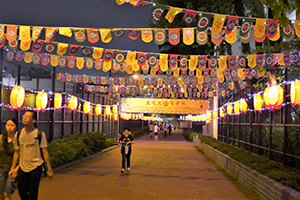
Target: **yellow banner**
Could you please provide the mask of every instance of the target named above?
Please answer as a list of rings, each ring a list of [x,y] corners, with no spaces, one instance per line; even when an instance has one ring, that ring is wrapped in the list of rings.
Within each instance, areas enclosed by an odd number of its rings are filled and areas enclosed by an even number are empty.
[[[121,99],[121,112],[132,112],[155,113],[163,113],[186,114],[202,114],[207,112],[205,111],[209,109],[209,101],[207,100],[191,100],[169,99],[147,99],[135,98],[129,99],[131,98]]]

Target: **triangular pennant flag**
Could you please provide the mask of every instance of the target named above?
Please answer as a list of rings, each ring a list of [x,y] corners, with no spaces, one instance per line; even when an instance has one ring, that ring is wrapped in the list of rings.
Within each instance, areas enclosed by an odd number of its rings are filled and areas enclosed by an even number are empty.
[[[8,44],[8,48],[12,50],[16,50],[18,47],[18,43],[19,45],[18,40],[15,40],[11,42],[9,40]]]
[[[50,55],[46,55],[42,54],[40,55],[41,57],[41,62],[44,66],[48,65],[50,61],[49,56]]]
[[[101,29],[99,30],[101,37],[101,39],[103,43],[108,43],[112,40],[111,31],[110,29]]]
[[[45,49],[46,53],[49,53],[50,54],[55,52],[57,45],[56,43],[46,43],[45,45]]]
[[[166,11],[166,7],[158,4],[155,4],[152,8],[152,14],[150,20],[155,24],[157,24],[159,22],[164,11],[165,9]]]
[[[225,69],[224,71],[224,75],[226,79],[226,80],[230,80],[231,78],[231,74],[230,69]]]
[[[222,32],[223,25],[225,21],[226,17],[226,15],[215,14],[213,23],[212,28],[211,32],[212,30],[212,32],[217,34],[218,33]]]
[[[7,51],[6,56],[7,60],[12,61],[14,58],[14,52],[10,50],[11,51]]]
[[[150,43],[153,39],[153,34],[151,29],[147,29],[149,30],[141,30],[142,38],[142,40],[146,43]]]
[[[197,13],[197,11],[189,10],[185,10],[185,15],[183,17],[184,23],[185,21],[188,27],[189,27],[193,21]]]
[[[210,73],[209,74],[209,69],[205,69],[203,72],[203,76],[204,78],[208,78],[208,77]]]
[[[97,70],[101,70],[102,68],[102,63],[103,65],[102,61],[104,60],[100,59],[95,59],[95,69]]]
[[[285,40],[288,41],[292,41],[290,40],[294,39],[295,35],[292,25],[293,24],[288,25],[287,27],[283,27],[282,30],[282,34]]]
[[[258,38],[254,35],[254,40],[257,42],[261,43],[266,39],[266,35],[264,34],[262,37]]]
[[[93,54],[92,55],[94,59],[100,59],[102,56],[104,49],[103,48],[93,47]]]
[[[256,55],[256,63],[257,67],[262,67],[263,66],[265,62],[264,57],[264,55]],[[254,67],[249,66],[252,68]]]
[[[33,41],[32,47],[32,51],[36,53],[40,52],[43,46],[44,41],[43,40],[39,40],[34,42]]]
[[[233,32],[232,30],[229,34],[225,34],[225,39],[227,43],[231,44],[235,42],[236,42],[237,38],[237,34],[236,27],[234,27]]]
[[[180,41],[180,29],[176,28],[171,28],[168,30],[169,36],[169,43],[172,45],[177,45]]]
[[[272,67],[276,64],[275,60],[274,55],[267,55],[266,58],[266,66],[268,67]]]
[[[47,43],[51,43],[55,40],[56,32],[56,28],[47,27],[46,30],[45,34],[45,38]]]
[[[280,28],[278,24],[277,23],[277,28],[276,35],[274,37],[270,38],[268,39],[272,41],[277,41],[280,37]]]
[[[178,55],[170,54],[169,63],[169,65],[171,69],[175,69],[177,66],[177,61]]]
[[[256,65],[256,56],[254,55],[248,55],[248,65],[250,68],[254,68]]]
[[[218,58],[219,64],[219,69],[223,70],[227,68],[227,56],[219,56],[219,60]],[[216,67],[211,68],[211,66],[214,65],[212,64],[217,65],[216,59],[217,61],[216,57],[211,57],[214,58],[210,60],[210,69],[214,69]]]
[[[60,56],[58,61],[58,65],[63,68],[65,67],[67,63],[66,58],[65,56]]]
[[[219,78],[223,76],[223,70],[222,69],[218,69],[217,72],[217,77]]]
[[[79,70],[83,69],[85,61],[83,57],[77,57],[76,60],[76,66]]]
[[[285,65],[289,65],[290,63],[290,53],[284,53],[284,63]]]
[[[120,70],[121,68],[121,64],[116,62],[116,60],[113,60],[112,70],[116,72]]]
[[[59,61],[59,57],[56,55],[50,55],[50,64],[54,67],[56,67],[58,65]]]
[[[95,61],[91,58],[86,58],[85,69],[89,69],[88,70],[93,68],[94,62]]]
[[[126,55],[126,52],[120,51],[116,51],[115,56],[116,63],[119,64],[123,63],[124,60]]]
[[[242,78],[244,75],[244,69],[243,68],[239,68],[238,71],[238,77]]]
[[[82,51],[82,55],[88,57],[86,56],[90,56],[92,54],[93,50],[93,48],[92,47],[84,46],[83,46],[81,47]]]
[[[15,56],[15,60],[19,61],[23,60],[23,51],[16,51]]]
[[[277,29],[279,20],[276,20],[276,22],[272,19],[268,19],[268,24],[266,34],[269,39],[272,38],[274,38],[277,34],[278,30]]]
[[[72,35],[72,30],[71,32],[70,28],[59,28],[59,34],[64,36],[71,37]]]
[[[217,34],[212,31],[211,32],[211,40],[215,45],[216,43],[216,45],[221,43],[223,39],[222,32],[217,33]]]
[[[68,44],[66,43],[58,43],[57,52],[58,55],[62,55],[66,53],[68,46]]]
[[[136,52],[132,51],[127,53],[126,62],[129,66],[130,65],[134,64],[134,63],[136,60]]]
[[[84,42],[86,39],[85,30],[83,29],[74,29],[74,36],[76,41],[79,42]]]
[[[89,41],[91,43],[95,43],[99,41],[99,38],[98,29],[87,29],[88,42]]]
[[[194,70],[196,69],[198,62],[198,55],[190,55],[189,64],[189,70],[195,71]]]
[[[69,54],[70,56],[74,56],[78,53],[80,46],[76,45],[70,45]]]
[[[257,38],[262,38],[265,34],[266,30],[265,32],[266,26],[266,19],[258,18],[257,17],[254,31],[254,36]]]
[[[154,40],[156,44],[160,45],[164,44],[166,40],[166,36],[165,29],[155,29],[154,32],[154,39],[156,40]]]
[[[251,38],[251,29],[252,21],[251,19],[247,19],[243,18],[242,20],[242,24],[240,28],[239,35],[240,33],[240,39],[242,43],[249,43]]]
[[[250,69],[245,69],[245,75],[248,79],[251,75],[251,73]]]
[[[208,39],[207,30],[201,31],[196,30],[196,40],[199,45],[205,45],[208,41]]]
[[[189,45],[193,44],[194,42],[194,28],[183,28],[183,40],[184,44]]]
[[[212,77],[216,77],[217,75],[217,70],[215,69],[216,70],[211,70],[210,73],[211,78]]]
[[[138,53],[138,57],[137,61],[139,66],[145,65],[147,61],[147,53]]]
[[[104,61],[107,62],[111,61],[113,59],[114,51],[115,50],[105,49],[104,57]]]
[[[168,58],[169,54],[160,54],[159,61],[159,65],[162,72],[166,72],[168,68]]]
[[[25,52],[24,55],[24,62],[27,63],[31,63],[33,58],[33,53],[29,52]]]
[[[198,78],[202,76],[202,71],[200,69],[196,69],[196,77]]]
[[[238,64],[240,68],[245,68],[247,60],[247,57],[245,56],[239,56],[238,60]]]
[[[32,60],[33,64],[39,65],[41,61],[41,58],[39,54],[34,54],[33,58],[33,62]]]
[[[180,55],[180,64],[181,70],[185,70],[183,71],[187,70],[187,66],[188,60],[187,61],[188,56],[186,55]]]
[[[70,69],[74,68],[75,66],[76,60],[75,62],[76,58],[74,57],[67,57],[67,64]]]
[[[0,48],[2,48],[5,44],[6,39],[6,35],[5,34],[1,40],[0,38]]]
[[[280,65],[284,65],[284,54],[282,53],[278,53],[274,54],[275,63],[278,63]]]
[[[203,31],[207,30],[208,26],[210,23],[212,16],[211,14],[200,13],[198,16],[199,16],[199,20],[197,24],[197,30],[199,31]]]
[[[39,39],[41,33],[42,27],[32,27],[32,40],[35,41]]]
[[[204,56],[200,55],[199,58],[199,68],[202,72],[206,67],[207,59],[207,56]]]
[[[172,23],[176,15],[182,12],[182,9],[177,7],[171,7],[170,5],[168,13],[166,14],[165,19],[167,19],[169,23]]]
[[[234,68],[236,67],[236,56],[229,56],[228,63],[229,68],[233,69]]]
[[[16,40],[17,36],[17,28],[19,27],[15,26],[7,26],[6,29],[6,37],[7,41],[12,42]]]
[[[233,31],[236,26],[237,20],[238,22],[239,17],[233,16],[229,16],[228,19],[227,26],[226,24],[225,34],[229,34]]]
[[[131,65],[133,71],[136,72],[140,71],[140,67],[141,68],[139,64],[138,65],[138,60],[134,60],[136,61]]]
[[[21,39],[20,48],[22,51],[26,51],[30,49],[31,44],[31,40],[27,40],[27,41],[22,40]]]
[[[3,40],[4,38],[4,26],[0,25],[0,40]]]
[[[116,0],[116,3],[119,5],[121,5],[125,3],[127,1],[125,0]]]
[[[139,37],[140,34],[138,29],[130,29],[132,30],[128,30],[128,35],[130,39],[135,40]]]
[[[180,73],[180,69],[178,67],[177,70],[174,71],[173,74],[174,77],[178,77]]]
[[[123,36],[124,36],[125,31],[122,29],[113,29],[113,34],[114,38],[116,38],[117,39],[122,37]]]
[[[148,54],[147,58],[148,56],[147,60],[148,60],[149,67],[155,67],[153,66],[157,65],[157,55],[155,54]]]
[[[30,26],[20,26],[19,29],[19,36],[21,41],[31,41],[30,32]]]

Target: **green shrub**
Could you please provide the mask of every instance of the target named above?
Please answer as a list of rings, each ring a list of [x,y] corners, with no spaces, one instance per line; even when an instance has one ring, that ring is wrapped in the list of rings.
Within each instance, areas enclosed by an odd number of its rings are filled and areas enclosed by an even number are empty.
[[[238,148],[222,142],[218,141],[214,138],[206,136],[200,136],[199,139],[204,143],[218,150],[227,155],[233,159],[251,168],[252,169],[257,171],[266,176],[279,182],[300,192],[300,173],[296,172],[285,166],[280,163],[270,160],[264,156],[260,156],[243,149]]]
[[[201,133],[190,131],[192,130],[184,129],[183,131],[183,135],[185,138],[187,140],[192,142],[193,141],[193,137],[197,135],[201,135]]]

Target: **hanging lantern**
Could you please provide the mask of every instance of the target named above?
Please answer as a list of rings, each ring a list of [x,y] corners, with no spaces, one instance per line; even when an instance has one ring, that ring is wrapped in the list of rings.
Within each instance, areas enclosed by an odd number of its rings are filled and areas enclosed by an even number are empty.
[[[292,105],[299,104],[300,104],[300,81],[296,80],[297,81],[292,81],[291,86],[290,93],[291,97],[291,101]]]
[[[266,88],[264,92],[264,98],[265,106],[266,108],[270,107],[274,107],[276,109],[280,109],[283,102],[283,91],[282,87],[276,85],[272,85],[274,86],[268,87]]]
[[[54,109],[60,109],[62,104],[62,95],[60,93],[56,93],[54,96]]]
[[[233,107],[231,103],[228,103],[227,106],[227,112],[228,114],[232,114],[233,112]]]
[[[235,102],[234,103],[234,114],[236,115],[240,114],[240,103],[241,102],[237,101]]]
[[[212,112],[211,111],[207,111],[206,119],[206,123],[210,123],[212,115]]]
[[[22,107],[25,99],[25,91],[23,87],[19,86],[14,86],[14,87],[11,92],[10,97],[10,105],[15,108],[16,106],[19,110]]]
[[[114,105],[113,108],[113,113],[116,114],[118,112],[117,107],[117,105]]]
[[[225,115],[225,108],[222,106],[220,109],[220,117],[224,117]]]
[[[95,108],[95,114],[98,116],[102,115],[101,114],[102,108],[100,104],[97,104]]]
[[[217,110],[214,110],[213,113],[213,119],[217,119],[218,115],[218,114]]]
[[[48,102],[48,96],[46,92],[38,92],[37,96],[36,97],[36,107],[37,111],[41,110],[44,111],[47,106]]]
[[[89,114],[90,110],[90,102],[86,102],[88,101],[84,102],[83,107],[83,113],[85,114]]]
[[[135,114],[132,114],[131,119],[135,120]]]
[[[261,111],[262,107],[262,102],[263,104],[261,94],[254,94],[254,109],[257,111]]]
[[[72,96],[69,101],[69,109],[72,110],[72,111],[77,109],[78,101],[76,96]]]
[[[110,106],[106,106],[105,110],[105,114],[108,115],[110,114]]]
[[[248,106],[246,101],[244,101],[246,100],[242,98],[241,100],[240,98],[240,112],[245,113],[247,112]]]
[[[118,121],[118,114],[116,112],[113,116],[113,120],[116,121]]]

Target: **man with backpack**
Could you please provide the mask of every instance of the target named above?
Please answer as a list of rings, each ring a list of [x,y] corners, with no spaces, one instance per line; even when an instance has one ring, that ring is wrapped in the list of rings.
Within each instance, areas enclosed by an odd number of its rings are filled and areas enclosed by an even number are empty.
[[[25,112],[23,116],[23,124],[26,126],[15,134],[15,141],[14,146],[15,152],[13,158],[12,166],[9,174],[12,180],[17,176],[19,196],[20,196],[22,200],[38,200],[38,192],[40,180],[43,169],[43,164],[45,160],[47,167],[47,175],[51,178],[53,177],[53,173],[47,148],[47,141],[44,132],[40,131],[34,127],[34,123],[36,122],[37,118],[36,112],[30,110]],[[16,166],[19,162],[19,167]]]

